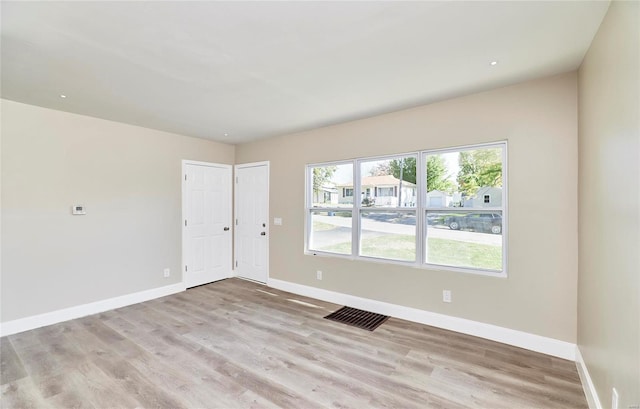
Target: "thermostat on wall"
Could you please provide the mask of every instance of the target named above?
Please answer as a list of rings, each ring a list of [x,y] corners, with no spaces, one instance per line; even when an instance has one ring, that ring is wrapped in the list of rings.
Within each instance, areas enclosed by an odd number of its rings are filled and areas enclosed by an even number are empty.
[[[75,215],[84,215],[86,214],[85,207],[82,205],[73,205],[72,208],[72,214]]]

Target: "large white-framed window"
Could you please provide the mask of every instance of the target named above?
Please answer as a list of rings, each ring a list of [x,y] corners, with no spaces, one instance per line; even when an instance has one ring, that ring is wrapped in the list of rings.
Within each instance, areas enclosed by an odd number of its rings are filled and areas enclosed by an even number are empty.
[[[418,267],[444,269],[497,276],[506,276],[506,222],[507,218],[506,147],[506,142],[433,150],[307,165],[305,253],[309,254],[406,264]]]

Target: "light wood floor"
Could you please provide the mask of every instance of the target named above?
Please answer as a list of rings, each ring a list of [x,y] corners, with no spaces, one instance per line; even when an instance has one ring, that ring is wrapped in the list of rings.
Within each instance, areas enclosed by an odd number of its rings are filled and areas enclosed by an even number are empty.
[[[81,407],[110,408],[158,407],[163,408],[310,408],[323,407],[346,408],[587,408],[575,365],[571,362],[485,340],[392,318],[371,333],[321,318],[339,306],[283,292],[237,279],[229,279],[152,301],[7,337],[1,339],[1,375],[2,407],[13,408]]]

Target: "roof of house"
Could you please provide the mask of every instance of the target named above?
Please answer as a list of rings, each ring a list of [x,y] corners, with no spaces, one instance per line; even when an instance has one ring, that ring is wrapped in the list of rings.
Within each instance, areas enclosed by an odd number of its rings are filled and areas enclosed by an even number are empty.
[[[385,175],[381,176],[369,176],[362,178],[362,186],[394,186],[399,185],[400,180],[392,175]],[[350,183],[338,184],[338,186],[343,187],[349,187],[354,186]],[[415,186],[415,184],[407,181],[403,181],[403,185],[408,186]]]
[[[477,194],[475,195],[480,194],[487,192],[494,191],[494,190],[501,191],[502,189],[501,187],[483,186],[481,187],[480,187],[476,193]]]
[[[332,185],[324,185],[317,189],[323,191],[328,192],[335,193],[338,191],[336,187]]]

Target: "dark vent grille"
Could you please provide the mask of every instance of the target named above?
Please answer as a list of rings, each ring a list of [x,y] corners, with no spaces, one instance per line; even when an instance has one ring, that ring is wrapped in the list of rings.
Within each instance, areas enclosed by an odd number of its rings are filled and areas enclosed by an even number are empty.
[[[345,306],[338,310],[330,314],[324,318],[371,331],[375,330],[380,325],[389,318],[388,316],[361,310]]]

